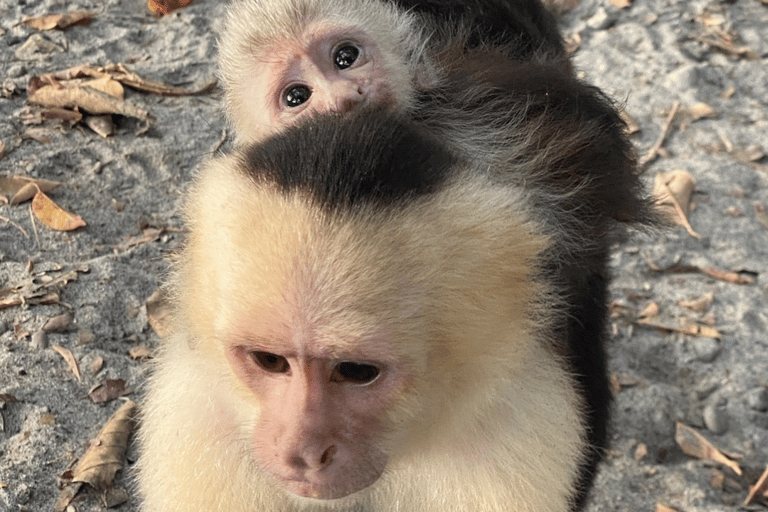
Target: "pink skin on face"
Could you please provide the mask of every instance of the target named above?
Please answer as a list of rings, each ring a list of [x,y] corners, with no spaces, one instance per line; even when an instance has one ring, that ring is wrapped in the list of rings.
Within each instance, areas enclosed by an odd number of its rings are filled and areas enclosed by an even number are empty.
[[[337,499],[361,490],[376,482],[385,468],[388,456],[380,449],[385,429],[382,424],[382,418],[402,391],[407,379],[396,369],[397,365],[389,356],[372,351],[365,343],[340,356],[339,350],[312,329],[287,328],[283,322],[276,322],[277,330],[247,328],[234,337],[227,350],[228,359],[235,373],[254,395],[260,406],[258,418],[254,418],[251,447],[255,459],[259,466],[286,490],[299,496],[323,499]]]
[[[251,121],[267,132],[289,126],[316,112],[346,112],[365,102],[376,102],[388,105],[394,103],[394,97],[379,49],[363,31],[355,29],[335,30],[325,28],[316,30],[297,41],[277,43],[266,49],[254,67],[252,81],[244,85],[244,97],[248,99],[245,105],[252,105]]]

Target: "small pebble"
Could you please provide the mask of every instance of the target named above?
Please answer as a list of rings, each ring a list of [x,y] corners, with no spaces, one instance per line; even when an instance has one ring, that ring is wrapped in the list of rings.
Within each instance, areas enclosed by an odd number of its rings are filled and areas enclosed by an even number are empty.
[[[768,411],[768,389],[763,387],[759,387],[750,390],[745,393],[746,405],[753,410],[763,412]]]
[[[726,432],[728,428],[728,417],[724,408],[716,405],[717,404],[711,404],[706,406],[703,412],[703,417],[705,425],[711,432],[718,434],[722,434]]]

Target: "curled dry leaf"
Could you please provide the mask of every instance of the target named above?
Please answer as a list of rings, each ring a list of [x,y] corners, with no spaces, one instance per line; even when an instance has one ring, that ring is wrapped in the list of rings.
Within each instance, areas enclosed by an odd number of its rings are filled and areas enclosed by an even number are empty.
[[[704,313],[712,303],[714,299],[714,294],[710,292],[699,298],[691,300],[682,300],[678,301],[678,305],[699,313]]]
[[[737,462],[729,458],[721,451],[707,440],[706,438],[690,427],[678,422],[676,426],[675,440],[684,453],[702,460],[708,460],[722,464],[729,468],[738,475],[742,474],[741,469]]]
[[[651,319],[643,318],[639,318],[634,324],[651,327],[664,331],[675,332],[699,337],[703,337],[717,339],[721,339],[721,335],[718,330],[712,327],[695,323],[681,326],[676,326],[668,325],[656,322]]]
[[[134,427],[135,421],[136,404],[129,400],[119,408],[107,422],[99,433],[96,439],[92,440],[88,449],[76,467],[73,473],[73,481],[86,483],[97,489],[103,490],[112,486],[115,475],[123,466],[129,436]]]
[[[76,377],[79,382],[81,381],[81,377],[78,364],[76,360],[71,351],[59,345],[54,344],[51,348],[58,353],[64,358],[68,365],[70,369]]]
[[[70,231],[87,225],[85,221],[79,216],[75,214],[67,212],[60,207],[45,194],[39,191],[34,197],[31,207],[34,214],[43,224],[55,230],[62,231]]]
[[[146,309],[150,325],[153,329],[161,338],[165,338],[168,334],[170,330],[172,308],[171,307],[169,294],[165,288],[158,288],[146,301]]]
[[[675,170],[668,173],[661,173],[657,174],[654,182],[654,195],[656,202],[660,209],[670,212],[671,220],[685,227],[689,234],[697,238],[703,238],[699,234],[694,231],[689,222],[688,218],[690,211],[690,203],[691,195],[696,186],[696,182],[692,175],[686,171],[682,170]]]
[[[72,313],[68,312],[50,318],[43,324],[42,329],[45,332],[62,332],[66,331],[69,327],[73,319]]]
[[[52,85],[40,85],[41,79],[33,78],[28,89],[28,102],[46,107],[56,107],[72,109],[81,109],[93,114],[117,114],[149,121],[154,120],[148,111],[102,91],[83,85],[76,85],[66,86],[58,82]]]
[[[191,5],[192,0],[148,0],[148,8],[151,12],[162,15],[166,15],[174,11]]]
[[[717,113],[714,108],[707,104],[702,102],[698,102],[692,106],[689,110],[691,116],[693,121],[695,121],[704,118],[712,118],[717,116]]]
[[[88,394],[94,403],[104,403],[126,395],[133,392],[125,387],[126,382],[122,379],[107,379],[102,383],[98,384],[91,389]]]
[[[747,506],[753,502],[757,496],[762,495],[768,497],[768,465],[765,470],[757,482],[754,486],[750,486],[750,491],[748,495],[743,504],[743,506]]]
[[[658,315],[660,310],[658,304],[652,301],[639,313],[638,317],[642,319],[649,319],[654,317]]]
[[[115,80],[108,76],[102,76],[85,82],[80,85],[91,88],[105,93],[113,97],[123,100],[125,95],[123,86],[121,85],[119,81]]]
[[[10,197],[9,204],[16,205],[33,198],[38,189],[44,192],[51,191],[62,184],[55,181],[40,179],[35,179],[22,176],[0,176],[0,195]]]
[[[22,23],[32,28],[39,30],[64,29],[76,25],[87,25],[93,20],[93,13],[82,11],[61,14],[51,14],[38,17],[26,17],[22,19]]]
[[[129,355],[132,359],[141,361],[142,360],[148,360],[151,356],[151,352],[148,347],[143,345],[138,346],[134,347],[129,351]]]

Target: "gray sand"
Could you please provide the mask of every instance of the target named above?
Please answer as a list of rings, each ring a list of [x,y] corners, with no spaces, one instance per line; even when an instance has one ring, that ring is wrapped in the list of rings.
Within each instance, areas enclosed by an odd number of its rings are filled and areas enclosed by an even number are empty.
[[[669,109],[681,102],[660,156],[647,167],[649,183],[657,173],[684,168],[698,180],[690,222],[703,239],[694,238],[681,227],[656,235],[634,235],[615,251],[612,299],[617,304],[610,345],[611,371],[623,385],[616,395],[612,444],[592,495],[589,511],[652,511],[658,502],[684,512],[737,509],[768,462],[768,220],[768,159],[759,155],[768,145],[768,5],[756,0],[717,1],[639,0],[621,11],[606,1],[586,0],[562,18],[564,32],[582,39],[575,61],[583,75],[622,103],[641,129],[632,136],[642,156],[658,139]],[[167,97],[127,90],[126,97],[150,110],[157,120],[146,134],[136,136],[136,120],[118,119],[118,133],[106,140],[85,127],[61,128],[57,123],[27,125],[26,87],[29,77],[86,63],[124,62],[143,76],[190,88],[207,83],[214,74],[215,40],[213,29],[223,12],[220,2],[197,0],[193,6],[160,19],[151,16],[143,0],[0,0],[0,140],[5,146],[0,175],[25,175],[64,182],[49,195],[59,204],[83,217],[89,225],[74,232],[56,232],[38,223],[35,236],[27,204],[12,207],[0,205],[0,223],[0,290],[83,266],[89,270],[59,289],[60,304],[17,306],[0,310],[0,394],[11,394],[17,401],[0,402],[0,511],[50,511],[58,492],[58,476],[71,467],[121,401],[93,404],[88,389],[106,379],[124,379],[130,389],[140,390],[148,364],[131,358],[127,352],[138,346],[156,347],[159,339],[149,326],[144,302],[163,279],[169,253],[182,239],[178,209],[197,161],[229,144],[217,96]],[[692,426],[723,450],[742,456],[743,476],[685,455],[673,440],[676,421]],[[631,318],[653,301],[661,308],[655,322],[678,327],[682,319],[708,322],[722,334],[721,340],[667,332],[631,323]],[[91,25],[40,33],[19,23],[21,18],[66,10],[91,10],[99,13]],[[733,284],[698,273],[653,272],[651,263],[664,269],[676,263],[736,272],[755,279],[752,284]],[[43,347],[31,340],[47,319],[71,311],[75,320],[63,333],[48,332]],[[128,491],[130,500],[115,510],[135,512],[138,502],[126,471],[121,471],[115,485]],[[50,347],[55,344],[70,349],[80,365],[83,380],[79,383],[61,356]],[[98,494],[88,490],[75,502],[78,511],[103,510]],[[731,52],[705,42],[717,34],[734,34]],[[712,107],[715,116],[696,120],[690,113],[700,101]],[[679,304],[711,294],[713,300],[701,312]],[[132,246],[147,227],[168,229],[154,239]],[[87,367],[100,356],[104,368],[94,375]],[[41,128],[48,142],[29,137]],[[130,464],[136,460],[135,446],[128,453]]]

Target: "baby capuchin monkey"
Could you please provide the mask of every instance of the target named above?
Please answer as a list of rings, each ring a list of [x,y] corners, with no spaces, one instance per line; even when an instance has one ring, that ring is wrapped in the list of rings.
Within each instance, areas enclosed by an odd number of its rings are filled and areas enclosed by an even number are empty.
[[[620,117],[601,93],[557,69],[522,63],[476,83],[447,87],[418,117],[379,106],[363,106],[348,113],[318,114],[203,166],[188,199],[185,213],[190,233],[170,284],[176,302],[175,331],[162,348],[148,388],[140,437],[139,483],[145,512],[197,511],[344,512],[567,512],[581,509],[604,445],[609,396],[604,353],[608,248],[621,224],[643,224],[652,219]]]
[[[421,103],[421,96],[435,93],[455,61],[470,58],[465,52],[492,52],[498,66],[498,59],[555,61],[570,70],[570,64],[554,19],[538,0],[509,1],[505,0],[234,0],[230,6],[222,32],[219,51],[219,74],[225,91],[224,104],[239,143],[253,142],[293,124],[316,112],[346,112],[363,104],[380,104],[396,110],[408,112]]]

